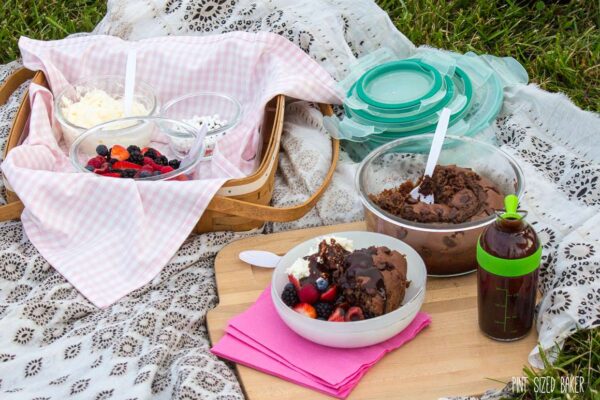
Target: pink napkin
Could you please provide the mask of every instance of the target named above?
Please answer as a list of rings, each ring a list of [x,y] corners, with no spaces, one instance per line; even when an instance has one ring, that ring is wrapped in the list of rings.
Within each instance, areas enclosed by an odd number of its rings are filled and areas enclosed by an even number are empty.
[[[266,103],[278,94],[315,102],[340,103],[334,79],[302,50],[281,36],[265,32],[259,33],[236,32],[222,35],[162,37],[129,42],[110,36],[93,35],[54,41],[39,41],[21,37],[19,42],[24,65],[33,70],[43,70],[53,91],[32,84],[29,93],[31,108],[30,130],[24,143],[10,152],[2,164],[2,172],[25,205],[22,220],[27,236],[49,263],[97,307],[107,307],[132,291],[148,283],[168,262],[189,234],[215,194],[227,179],[243,177],[253,171],[259,157],[255,157],[260,139],[259,131]],[[53,96],[70,83],[95,76],[124,74],[127,55],[134,47],[137,55],[137,77],[153,86],[161,104],[181,95],[204,91],[224,93],[237,98],[243,106],[243,119],[217,144],[211,162],[202,162],[197,172],[199,179],[182,182],[137,182],[127,179],[104,179],[75,172],[60,144],[62,135],[53,116]]]
[[[368,370],[387,353],[401,346],[412,339],[431,322],[429,315],[420,312],[406,329],[394,337],[382,343],[363,348],[351,349],[341,349],[324,346],[311,342],[301,337],[287,327],[277,313],[271,299],[269,286],[261,295],[254,305],[243,313],[231,319],[223,337],[211,350],[216,355],[338,398],[346,398]]]

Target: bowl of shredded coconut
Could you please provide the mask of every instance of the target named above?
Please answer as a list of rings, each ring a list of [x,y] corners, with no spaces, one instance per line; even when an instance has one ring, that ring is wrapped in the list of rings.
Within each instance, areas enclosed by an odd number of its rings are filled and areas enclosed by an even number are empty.
[[[204,142],[205,156],[211,156],[217,142],[226,135],[228,131],[234,128],[241,119],[242,111],[240,103],[234,98],[224,94],[211,92],[201,92],[188,94],[174,99],[166,103],[161,110],[161,116],[182,121],[196,128],[206,125],[207,133]],[[185,153],[193,145],[193,141],[188,138],[182,138],[175,134],[169,136],[170,145],[176,153]]]
[[[149,84],[138,80],[135,85],[134,95],[131,110],[131,115],[125,115],[124,103],[123,99],[125,83],[124,77],[118,76],[103,76],[86,79],[76,82],[66,88],[55,97],[54,112],[62,130],[64,140],[67,148],[84,132],[98,125],[125,117],[148,116],[156,114],[158,109],[158,102],[154,90]],[[140,128],[136,135],[131,136],[132,144],[145,146],[151,141],[150,130]]]

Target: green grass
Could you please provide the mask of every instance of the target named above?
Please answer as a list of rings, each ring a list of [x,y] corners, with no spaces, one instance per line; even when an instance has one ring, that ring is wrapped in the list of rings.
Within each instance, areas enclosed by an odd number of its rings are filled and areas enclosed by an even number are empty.
[[[545,358],[545,368],[539,371],[526,367],[524,372],[530,384],[525,392],[518,395],[514,399],[526,400],[600,400],[600,329],[585,331],[580,331],[567,340],[555,363],[551,365]],[[561,389],[561,377],[565,383],[570,381],[564,377],[571,377],[571,383],[574,377],[583,378],[583,393],[567,393]],[[551,384],[542,385],[542,381],[548,383],[552,381],[556,382],[553,390],[549,393],[540,393],[541,389],[551,389]]]
[[[554,1],[476,0],[377,0],[378,4],[386,10],[399,30],[418,46],[424,44],[461,52],[470,51],[515,57],[527,70],[531,81],[550,91],[559,91],[568,95],[576,104],[585,109],[600,111],[600,13],[598,0],[583,0],[558,3]]]
[[[377,0],[378,4],[386,10],[398,28],[417,45],[425,44],[462,52],[471,51],[513,56],[527,68],[531,80],[547,90],[565,92],[579,107],[600,112],[600,13],[598,0],[583,0],[557,3],[553,1],[477,0]],[[105,1],[79,0],[3,0],[0,12],[0,62],[5,63],[18,57],[17,40],[22,34],[39,39],[57,39],[74,32],[90,31],[105,13],[106,5]]]
[[[91,31],[103,16],[106,10],[106,1],[81,0],[0,0],[0,63],[6,63],[17,58],[19,54],[17,43],[19,37],[23,35],[36,39],[60,39],[71,33]]]

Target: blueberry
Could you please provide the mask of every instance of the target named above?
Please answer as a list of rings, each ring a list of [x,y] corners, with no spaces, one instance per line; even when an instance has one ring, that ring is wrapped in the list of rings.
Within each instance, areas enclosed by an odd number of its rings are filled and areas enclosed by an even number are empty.
[[[87,165],[85,168],[89,171],[93,172],[94,171],[94,167],[90,165]]]
[[[159,171],[155,171],[151,174],[154,176],[162,175],[161,174],[161,172]]]
[[[321,277],[316,280],[316,285],[318,290],[323,292],[324,291],[328,288],[329,284],[327,280]]]
[[[96,147],[96,153],[101,156],[106,157],[109,153],[107,146],[101,144]]]
[[[148,171],[142,171],[139,176],[141,178],[146,178],[152,176],[152,173]]]
[[[175,159],[168,161],[168,165],[172,167],[174,169],[178,169],[180,165],[180,161],[176,159]]]

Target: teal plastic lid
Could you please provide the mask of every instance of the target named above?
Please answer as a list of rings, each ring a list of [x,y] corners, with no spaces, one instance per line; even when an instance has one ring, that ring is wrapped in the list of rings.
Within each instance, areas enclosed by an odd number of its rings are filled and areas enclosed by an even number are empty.
[[[409,135],[428,133],[434,132],[439,116],[437,111],[421,119],[404,121],[399,119],[367,118],[357,114],[352,110],[346,110],[347,114],[341,123],[341,128],[346,139],[359,141],[370,140],[382,143]],[[472,105],[473,97],[473,90],[471,82],[467,74],[461,68],[456,67],[452,78],[455,90],[452,99],[448,105],[452,112],[450,119],[450,132],[460,135],[469,130],[469,125],[461,119]]]
[[[422,103],[420,108],[405,112],[391,110],[379,111],[382,109],[367,105],[361,108],[352,105],[352,103],[345,101],[343,105],[346,113],[352,117],[359,117],[377,122],[392,123],[409,123],[425,119],[430,117],[447,105],[454,97],[455,93],[454,83],[451,77],[444,76],[444,90],[439,91],[439,97],[436,93],[432,98],[437,96],[438,98],[428,103]],[[354,98],[355,86],[348,95],[348,98]]]
[[[436,94],[442,86],[442,76],[434,67],[417,60],[400,60],[380,65],[368,71],[357,81],[356,90],[358,97],[367,104],[385,109],[407,109],[420,106],[420,102]]]

